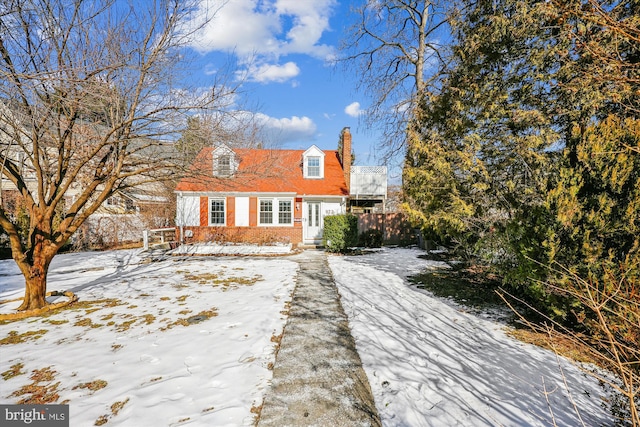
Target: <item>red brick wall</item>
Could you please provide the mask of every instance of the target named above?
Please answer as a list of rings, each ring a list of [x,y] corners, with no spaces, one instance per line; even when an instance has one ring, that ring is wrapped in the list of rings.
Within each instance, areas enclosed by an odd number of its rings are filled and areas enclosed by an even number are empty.
[[[200,227],[184,227],[185,231],[190,229],[193,233],[193,237],[186,239],[185,243],[196,242],[221,242],[265,244],[277,242],[288,243],[295,245],[302,243],[303,239],[302,214],[302,198],[296,198],[294,202],[294,223],[292,227],[283,226],[279,227],[257,226],[258,214],[258,197],[249,197],[249,227],[235,227],[235,197],[226,197],[227,209],[226,226],[209,226],[208,197],[202,196],[200,200]]]
[[[193,233],[193,238],[185,239],[185,243],[204,242],[216,242],[221,243],[225,242],[265,244],[278,242],[283,243],[290,243],[294,245],[302,243],[303,237],[303,231],[301,223],[297,223],[292,227],[210,227],[206,226],[196,227],[184,227],[184,230],[191,230]]]

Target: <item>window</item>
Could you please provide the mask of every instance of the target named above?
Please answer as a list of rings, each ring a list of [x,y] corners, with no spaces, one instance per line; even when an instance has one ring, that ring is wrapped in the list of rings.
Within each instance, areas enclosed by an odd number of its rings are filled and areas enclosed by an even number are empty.
[[[307,157],[307,176],[310,177],[321,177],[320,161],[320,157],[314,157]]]
[[[225,225],[226,221],[225,222],[226,217],[225,212],[225,199],[210,199],[210,225]]]
[[[260,224],[273,224],[273,200],[260,200],[260,208],[259,212],[260,220]]]
[[[231,156],[229,155],[220,155],[217,159],[217,175],[220,176],[230,176],[231,174]]]
[[[281,224],[290,224],[292,221],[292,200],[279,200],[278,223]]]
[[[293,199],[287,198],[278,199],[279,198],[268,199],[259,199],[259,225],[293,225]]]

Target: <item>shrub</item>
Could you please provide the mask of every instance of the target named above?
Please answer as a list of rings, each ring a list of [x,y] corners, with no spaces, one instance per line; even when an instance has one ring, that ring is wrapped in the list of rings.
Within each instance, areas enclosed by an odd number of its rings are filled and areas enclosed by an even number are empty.
[[[382,246],[383,240],[383,235],[381,231],[376,229],[370,229],[360,234],[360,244],[365,247],[370,248],[378,248]]]
[[[357,227],[357,216],[349,214],[343,214],[324,217],[324,222],[323,245],[327,251],[344,253],[351,247],[357,245],[358,238]]]

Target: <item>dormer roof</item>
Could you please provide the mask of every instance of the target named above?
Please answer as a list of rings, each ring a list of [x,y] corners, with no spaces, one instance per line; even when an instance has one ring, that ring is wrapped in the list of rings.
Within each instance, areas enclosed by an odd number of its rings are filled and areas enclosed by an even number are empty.
[[[324,161],[325,156],[324,152],[314,145],[313,145],[303,153],[302,166],[303,164],[303,177],[306,179],[324,179]]]

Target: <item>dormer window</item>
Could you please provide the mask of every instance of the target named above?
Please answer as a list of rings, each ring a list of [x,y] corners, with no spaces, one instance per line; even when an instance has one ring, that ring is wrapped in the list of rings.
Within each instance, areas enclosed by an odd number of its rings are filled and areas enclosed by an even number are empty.
[[[313,178],[318,178],[321,176],[320,171],[320,157],[314,156],[312,157],[308,157],[307,160],[308,164],[307,165],[307,173],[308,177]]]
[[[304,178],[311,179],[320,179],[324,178],[324,152],[314,145],[307,150],[303,154],[303,172]]]
[[[217,172],[219,176],[230,176],[231,174],[231,156],[229,155],[222,155],[217,158]]]
[[[220,177],[231,177],[235,172],[237,165],[235,157],[235,153],[228,147],[223,145],[216,148],[213,152],[213,175]]]

